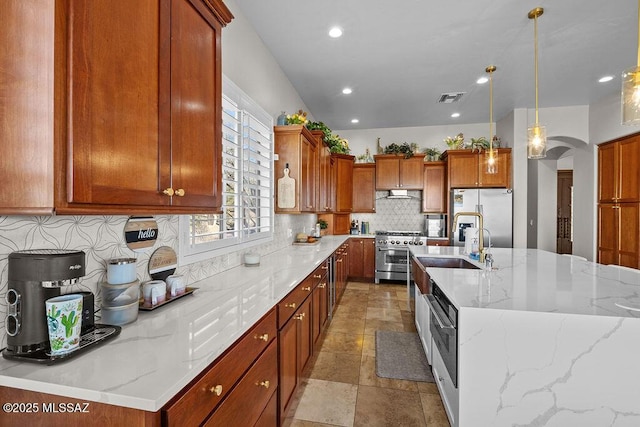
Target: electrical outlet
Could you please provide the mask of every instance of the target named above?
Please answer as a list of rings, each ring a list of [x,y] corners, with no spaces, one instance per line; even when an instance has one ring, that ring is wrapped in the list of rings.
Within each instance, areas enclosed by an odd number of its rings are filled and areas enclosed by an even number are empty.
[[[293,237],[293,233],[292,229],[287,229],[287,237],[289,238]]]

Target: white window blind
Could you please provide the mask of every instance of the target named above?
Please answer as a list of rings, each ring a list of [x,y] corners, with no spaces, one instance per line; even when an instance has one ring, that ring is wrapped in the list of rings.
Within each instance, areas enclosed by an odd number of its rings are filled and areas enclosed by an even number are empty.
[[[229,80],[224,77],[223,81],[222,154],[222,213],[214,215],[198,214],[181,218],[180,225],[182,238],[181,263],[187,263],[226,253],[272,239],[273,221],[272,199],[273,195],[273,147],[272,118],[242,91]]]

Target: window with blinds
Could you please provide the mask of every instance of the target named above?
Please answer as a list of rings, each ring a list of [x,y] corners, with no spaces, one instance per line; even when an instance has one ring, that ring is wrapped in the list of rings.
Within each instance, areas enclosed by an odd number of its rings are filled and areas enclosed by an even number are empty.
[[[272,195],[273,191],[272,177],[273,147],[272,118],[242,91],[229,80],[224,77],[223,81],[222,154],[222,213],[214,215],[201,214],[182,217],[180,222],[181,234],[184,238],[180,258],[186,263],[225,253],[272,239],[273,221]]]

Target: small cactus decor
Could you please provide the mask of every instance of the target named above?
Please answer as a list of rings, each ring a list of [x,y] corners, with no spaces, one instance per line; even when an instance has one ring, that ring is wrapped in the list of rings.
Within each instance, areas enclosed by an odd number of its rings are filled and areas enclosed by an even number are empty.
[[[82,303],[82,296],[77,294],[71,294],[52,298],[46,301],[46,312],[51,350],[51,355],[63,354],[74,350],[79,346],[80,338]]]

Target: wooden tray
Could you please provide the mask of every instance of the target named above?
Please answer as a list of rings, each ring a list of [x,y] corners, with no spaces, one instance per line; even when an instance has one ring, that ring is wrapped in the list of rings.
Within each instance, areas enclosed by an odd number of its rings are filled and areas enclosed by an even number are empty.
[[[196,290],[200,288],[194,287],[185,287],[185,293],[181,294],[174,297],[169,297],[163,302],[150,307],[144,305],[144,301],[140,299],[139,306],[139,310],[144,311],[151,311],[156,309],[176,300],[188,295],[192,294]]]
[[[316,242],[311,243],[303,242],[305,243],[293,241],[293,245],[304,246],[312,246],[317,245],[321,242],[318,240],[314,241]]]

